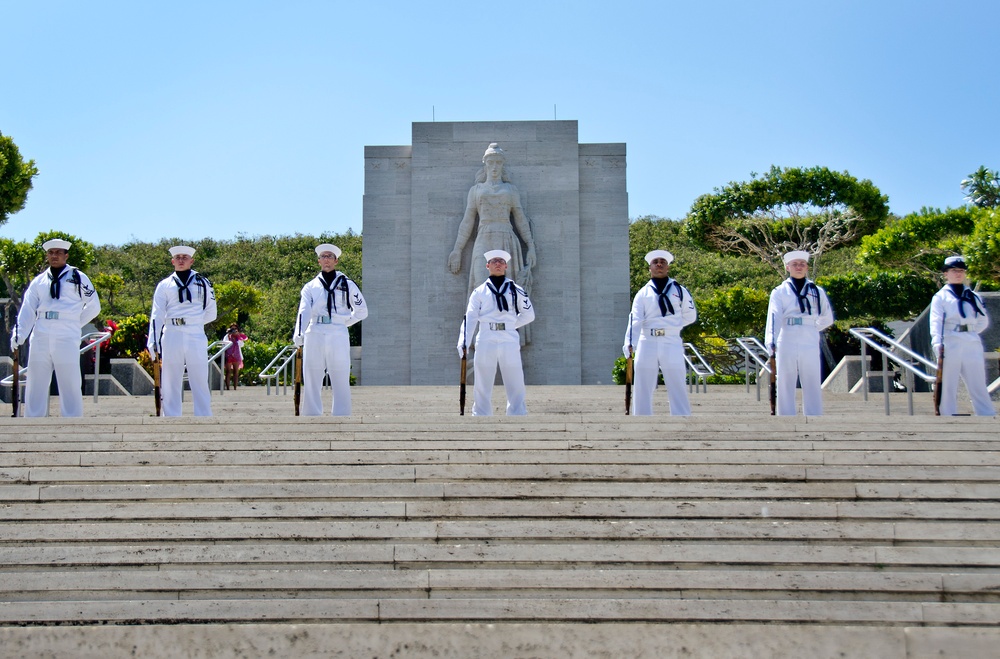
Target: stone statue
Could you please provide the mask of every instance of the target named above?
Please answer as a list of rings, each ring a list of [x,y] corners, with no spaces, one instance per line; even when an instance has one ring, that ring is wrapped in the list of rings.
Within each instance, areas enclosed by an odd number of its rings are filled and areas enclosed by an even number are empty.
[[[512,254],[507,276],[512,279],[530,295],[532,286],[532,269],[536,264],[535,247],[528,218],[523,212],[518,189],[510,183],[504,167],[505,155],[497,143],[491,143],[485,153],[483,159],[484,166],[477,175],[476,182],[469,191],[465,213],[458,230],[455,245],[448,259],[448,267],[453,274],[460,273],[462,252],[473,232],[477,215],[479,219],[479,229],[474,241],[467,296],[487,278],[488,274],[482,255],[487,251],[500,249]],[[530,341],[526,326],[522,331],[522,344]],[[522,240],[527,250],[522,252]]]

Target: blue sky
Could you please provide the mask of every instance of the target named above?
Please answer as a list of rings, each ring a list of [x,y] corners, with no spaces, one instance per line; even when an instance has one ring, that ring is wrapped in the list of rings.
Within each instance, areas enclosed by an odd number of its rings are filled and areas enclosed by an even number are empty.
[[[11,137],[40,170],[26,208],[0,227],[0,235],[30,240],[40,231],[60,228],[96,244],[176,238],[361,231],[364,145],[409,145],[413,121],[546,120],[578,119],[581,142],[626,142],[628,151],[629,216],[683,217],[697,196],[771,166],[824,166],[875,182],[896,214],[964,204],[959,182],[981,165],[1000,169],[999,90],[996,62],[1000,3],[990,0],[915,0],[616,2],[450,2],[192,1],[150,2],[0,0],[0,27],[6,52],[0,74],[0,132]]]

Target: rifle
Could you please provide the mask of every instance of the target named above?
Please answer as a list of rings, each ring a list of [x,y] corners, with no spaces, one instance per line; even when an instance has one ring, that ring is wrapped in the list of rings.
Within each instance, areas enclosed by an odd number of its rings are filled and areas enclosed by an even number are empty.
[[[769,358],[769,393],[770,413],[772,416],[776,414],[776,396],[777,392],[776,359],[776,335],[778,331],[776,324],[776,319],[774,314],[772,314],[772,335],[771,354]]]
[[[19,406],[20,402],[19,361],[19,350],[16,346],[12,353],[12,401],[12,417],[17,418],[20,412]]]
[[[946,315],[942,315],[942,324],[941,343],[938,350],[937,363],[937,370],[936,372],[933,399],[934,403],[935,416],[940,416],[940,407],[942,396],[942,385],[944,362],[944,347],[943,343],[944,335],[944,324]]]
[[[459,404],[460,402],[460,415],[464,417],[464,413],[466,402],[467,366],[466,327],[467,316],[463,320],[463,331],[462,335],[463,343],[463,347],[461,360],[460,383]]]
[[[155,415],[158,417],[162,415],[161,400],[161,367],[162,359],[158,352],[156,353],[153,362],[154,394]]]
[[[633,352],[630,345],[629,354],[626,362],[625,381],[625,415],[630,415],[630,411],[632,400],[633,368]]]
[[[303,360],[303,349],[300,345],[296,351],[295,375],[294,388],[294,406],[295,416],[300,416],[301,395],[303,379],[303,368],[302,364]]]

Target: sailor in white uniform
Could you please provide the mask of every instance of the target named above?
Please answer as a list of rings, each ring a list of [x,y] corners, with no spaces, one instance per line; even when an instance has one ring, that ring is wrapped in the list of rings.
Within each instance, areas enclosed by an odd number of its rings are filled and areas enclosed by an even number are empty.
[[[324,243],[315,248],[321,272],[302,287],[293,340],[296,346],[303,347],[303,396],[301,413],[305,416],[319,416],[324,412],[321,397],[324,374],[329,374],[333,392],[332,412],[333,416],[349,416],[351,412],[350,369],[350,343],[348,327],[368,317],[368,308],[358,286],[343,273],[338,273],[336,269],[342,250],[335,245]]]
[[[942,373],[942,390],[939,410],[942,417],[956,414],[959,377],[963,380],[970,395],[974,413],[979,416],[994,416],[996,412],[987,389],[983,345],[980,335],[990,324],[984,301],[966,285],[967,266],[963,256],[953,256],[945,259],[944,270],[947,284],[932,297],[930,312],[930,328],[932,347],[936,357],[942,344],[944,348],[944,367]]]
[[[777,391],[776,414],[794,416],[796,412],[796,382],[801,382],[803,414],[807,416],[818,416],[823,414],[821,388],[820,333],[834,323],[833,311],[825,291],[807,278],[809,252],[797,250],[784,254],[783,259],[789,278],[772,290],[769,301],[764,343],[771,355],[776,348]]]
[[[154,291],[147,346],[152,357],[160,356],[162,360],[161,373],[162,411],[164,416],[181,416],[183,376],[186,367],[193,400],[195,416],[212,416],[208,374],[207,338],[203,326],[214,321],[217,315],[215,292],[210,281],[192,269],[195,248],[183,245],[170,248],[171,259],[175,272],[160,282]]]
[[[650,281],[638,291],[634,298],[624,338],[623,351],[627,358],[634,350],[634,383],[633,414],[638,415],[653,415],[653,394],[656,387],[658,373],[662,372],[667,391],[671,416],[690,416],[691,410],[686,388],[686,365],[681,330],[697,320],[697,312],[690,292],[669,276],[669,267],[675,257],[667,250],[653,250],[645,256],[650,272]]]
[[[505,276],[511,254],[503,250],[492,250],[485,253],[489,278],[474,290],[470,296],[464,321],[460,330],[457,347],[460,356],[470,345],[478,324],[479,331],[475,341],[474,364],[474,400],[472,410],[473,416],[489,416],[493,413],[491,400],[495,375],[499,365],[507,399],[506,414],[510,416],[526,415],[525,389],[520,350],[520,341],[517,329],[534,321],[535,311],[526,292]]]
[[[54,370],[59,388],[60,411],[61,417],[80,417],[83,413],[80,364],[81,328],[95,318],[100,312],[101,304],[89,277],[76,268],[67,264],[70,242],[60,239],[52,239],[43,244],[49,267],[31,281],[24,294],[23,301],[11,338],[11,346],[21,346],[30,337],[30,342],[24,412],[27,417],[42,417],[47,415],[49,387]]]

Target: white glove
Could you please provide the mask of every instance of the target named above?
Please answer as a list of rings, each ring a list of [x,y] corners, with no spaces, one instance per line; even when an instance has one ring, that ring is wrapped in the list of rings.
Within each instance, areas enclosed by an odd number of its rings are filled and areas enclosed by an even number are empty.
[[[623,354],[627,359],[630,355],[629,346],[624,344],[623,349]]]
[[[293,339],[293,344],[298,348],[302,347],[304,344],[304,337],[301,335],[296,335]]]
[[[462,345],[458,345],[457,348],[458,353],[460,358],[464,356],[465,356]]]

